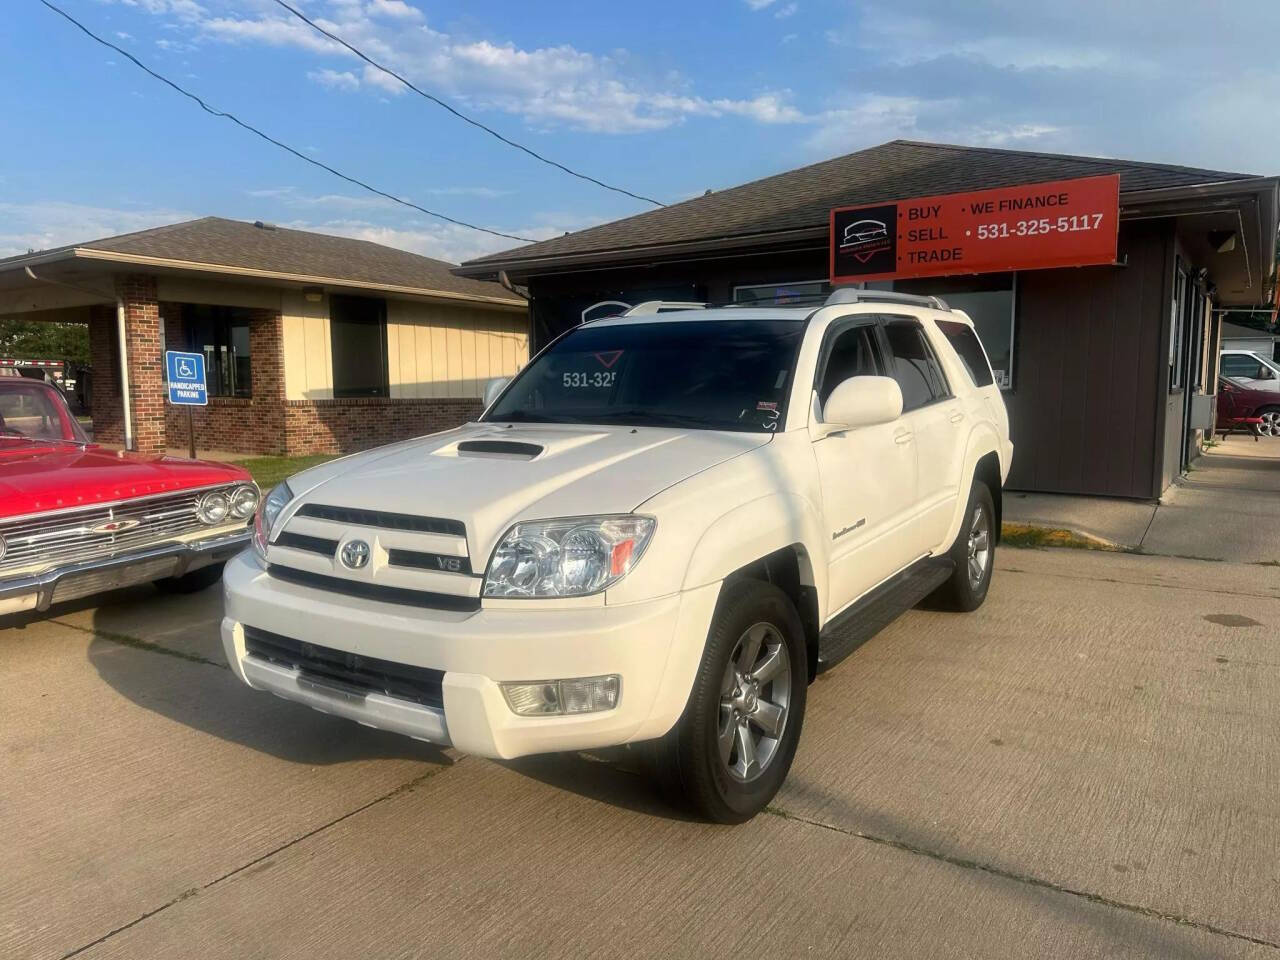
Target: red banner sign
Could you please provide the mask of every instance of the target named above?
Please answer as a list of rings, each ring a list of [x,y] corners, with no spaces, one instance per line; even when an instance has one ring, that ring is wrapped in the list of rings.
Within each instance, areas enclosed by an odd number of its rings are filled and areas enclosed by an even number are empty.
[[[1119,213],[1119,176],[1110,175],[912,199],[876,205],[833,209],[831,214],[830,271],[832,284],[866,281],[1107,264],[1116,262]]]

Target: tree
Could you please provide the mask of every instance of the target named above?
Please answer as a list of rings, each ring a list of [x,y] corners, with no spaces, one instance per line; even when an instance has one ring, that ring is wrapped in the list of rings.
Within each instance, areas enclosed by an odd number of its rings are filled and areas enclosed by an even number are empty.
[[[0,320],[0,356],[36,359],[64,360],[73,365],[89,365],[88,325],[77,323],[19,320]]]

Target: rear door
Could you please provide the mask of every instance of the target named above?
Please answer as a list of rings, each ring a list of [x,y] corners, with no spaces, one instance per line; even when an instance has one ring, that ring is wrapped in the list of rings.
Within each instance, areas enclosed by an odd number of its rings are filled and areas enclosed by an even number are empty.
[[[816,439],[813,448],[820,480],[828,545],[830,605],[832,615],[921,555],[915,520],[917,454],[908,428],[900,421],[856,428]],[[824,403],[838,384],[851,377],[888,375],[875,317],[863,317],[833,325],[826,335],[814,385],[817,418],[820,422]]]
[[[939,552],[949,546],[945,542],[960,496],[960,473],[962,469],[965,411],[948,382],[933,346],[921,322],[911,317],[886,317],[883,326],[892,375],[901,386],[904,402],[902,423],[913,435],[918,464],[915,512],[918,519],[916,548],[920,553]]]

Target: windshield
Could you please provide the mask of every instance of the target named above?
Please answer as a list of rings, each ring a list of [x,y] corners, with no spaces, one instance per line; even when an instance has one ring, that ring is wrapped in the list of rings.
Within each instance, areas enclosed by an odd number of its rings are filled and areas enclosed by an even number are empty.
[[[485,421],[675,426],[714,430],[771,432],[783,421],[793,367],[805,324],[782,320],[697,320],[590,326],[574,330],[536,358],[496,403]]]
[[[54,389],[24,378],[2,378],[0,382],[0,443],[32,439],[81,443],[86,441],[60,394]]]

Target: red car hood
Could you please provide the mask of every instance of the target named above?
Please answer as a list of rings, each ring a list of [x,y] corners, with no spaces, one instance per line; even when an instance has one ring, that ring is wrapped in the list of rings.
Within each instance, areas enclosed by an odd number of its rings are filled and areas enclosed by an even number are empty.
[[[249,474],[241,468],[229,464],[123,453],[97,446],[79,447],[7,440],[0,443],[0,518],[133,498],[250,479]]]

